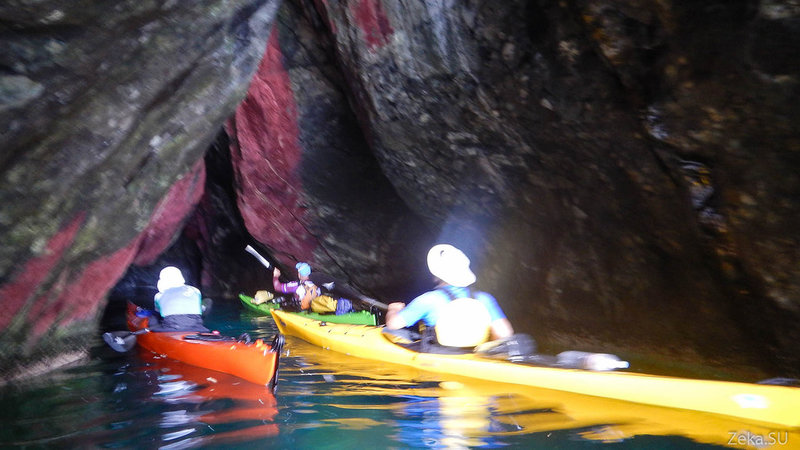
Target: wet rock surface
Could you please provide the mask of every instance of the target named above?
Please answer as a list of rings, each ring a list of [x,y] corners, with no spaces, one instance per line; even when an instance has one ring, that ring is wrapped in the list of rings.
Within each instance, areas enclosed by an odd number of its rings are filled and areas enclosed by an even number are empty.
[[[1,290],[10,299],[4,336],[33,336],[78,320],[91,321],[107,291],[123,273],[146,279],[163,261],[184,261],[207,293],[226,296],[270,282],[268,273],[242,249],[251,242],[289,270],[301,259],[383,299],[403,299],[428,286],[423,254],[432,241],[447,241],[461,246],[472,258],[479,284],[498,298],[518,330],[533,334],[545,350],[572,348],[748,368],[757,374],[797,375],[800,302],[800,203],[797,52],[800,11],[790,2],[536,2],[383,2],[378,0],[330,1],[284,1],[270,35],[267,27],[274,3],[237,3],[238,13],[209,1],[196,8],[141,3],[133,16],[107,10],[99,28],[88,16],[56,8],[7,10],[16,20],[4,30],[13,38],[13,60],[3,62],[0,116],[11,151],[2,153],[2,216]],[[47,302],[99,260],[104,281],[74,320],[60,314],[43,323],[33,313],[53,306]],[[130,43],[129,52],[110,51],[113,46],[88,31],[129,30],[117,44]],[[89,57],[74,70],[55,70],[74,58],[53,58],[68,50]],[[171,220],[152,225],[157,203],[173,205]],[[226,135],[208,146],[224,121]],[[170,252],[161,254],[182,230],[183,236]],[[142,250],[141,241],[159,243]],[[47,34],[51,21],[62,25]]]
[[[111,3],[42,1],[10,1],[0,6],[3,50],[0,54],[0,131],[4,148],[0,160],[0,232],[3,244],[0,248],[0,323],[3,368],[32,359],[52,345],[87,346],[86,330],[94,329],[106,295],[133,262],[151,263],[174,239],[203,192],[205,173],[202,157],[222,122],[242,99],[263,52],[267,34],[279,1],[152,2],[128,1]]]

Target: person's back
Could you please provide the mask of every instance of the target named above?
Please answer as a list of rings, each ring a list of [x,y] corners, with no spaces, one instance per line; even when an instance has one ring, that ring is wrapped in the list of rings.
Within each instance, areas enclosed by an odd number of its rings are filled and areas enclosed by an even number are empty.
[[[155,308],[162,318],[161,323],[157,326],[152,328],[153,331],[209,331],[203,324],[202,314],[203,310],[201,293],[197,288],[187,285],[179,269],[170,266],[165,268],[161,271],[158,286],[159,291],[154,298]]]
[[[432,247],[428,254],[428,265],[430,272],[440,280],[437,288],[420,295],[406,305],[398,302],[390,304],[386,317],[386,329],[397,330],[413,325],[422,320],[428,328],[435,328],[437,340],[442,344],[453,347],[472,347],[481,343],[487,339],[498,339],[513,336],[513,328],[497,303],[496,299],[488,293],[471,290],[467,287],[476,282],[475,274],[469,269],[469,259],[459,250],[451,245],[441,244]]]
[[[440,289],[452,288],[447,293],[451,298],[448,302],[438,307],[435,313],[436,318],[434,329],[437,340],[440,345],[452,347],[474,347],[487,341],[491,335],[491,325],[493,321],[506,318],[493,296],[484,292],[473,292],[466,290],[455,296],[451,285]]]
[[[198,315],[202,315],[202,300],[200,291],[195,287],[185,285],[170,288],[158,294],[155,300],[156,310],[164,317],[183,314]]]

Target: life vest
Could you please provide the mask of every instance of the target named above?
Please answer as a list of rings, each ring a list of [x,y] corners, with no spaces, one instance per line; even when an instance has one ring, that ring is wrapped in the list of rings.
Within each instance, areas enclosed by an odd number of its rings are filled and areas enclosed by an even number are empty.
[[[441,307],[435,327],[436,337],[440,345],[454,347],[474,347],[488,341],[490,334],[491,317],[488,310],[479,300],[469,297],[455,298],[454,294],[444,288],[443,291],[452,299],[447,304]]]
[[[302,310],[306,310],[310,309],[313,300],[320,294],[320,290],[312,281],[306,281],[300,284],[295,292],[295,296],[300,300],[300,306]]]
[[[156,296],[155,305],[158,312],[164,317],[174,315],[187,314],[202,315],[202,300],[200,291],[196,288],[186,285],[179,286],[167,289]]]

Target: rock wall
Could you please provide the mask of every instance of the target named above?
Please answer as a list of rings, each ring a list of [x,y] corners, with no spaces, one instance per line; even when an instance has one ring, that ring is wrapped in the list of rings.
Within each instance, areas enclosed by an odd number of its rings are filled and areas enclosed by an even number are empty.
[[[797,8],[779,3],[744,1],[703,5],[685,1],[659,2],[392,2],[357,0],[345,2],[287,2],[273,51],[281,51],[283,68],[264,59],[274,69],[261,84],[281,91],[252,90],[236,117],[240,148],[270,147],[280,153],[238,161],[240,202],[249,231],[260,241],[292,258],[321,260],[320,249],[345,229],[339,222],[323,220],[332,202],[321,201],[326,191],[313,192],[314,182],[333,187],[315,166],[325,158],[303,138],[346,128],[348,123],[300,113],[301,105],[323,85],[332,85],[348,99],[362,136],[395,193],[425,227],[412,242],[451,241],[465,248],[475,263],[481,286],[496,293],[520,330],[530,332],[550,347],[578,346],[589,349],[614,349],[774,371],[796,371],[800,277],[798,270],[797,135],[797,69],[791,52],[797,49]],[[395,242],[389,235],[374,241],[368,234],[352,241],[333,258],[352,274],[362,274],[365,261],[383,277],[407,276],[407,268],[422,265],[421,244],[415,262],[390,273],[381,246]],[[244,117],[260,108],[282,115],[246,125]],[[329,105],[325,97],[317,97],[316,105]],[[388,189],[379,198],[394,199]],[[348,166],[360,156],[347,157]]]
[[[159,255],[172,241],[203,192],[204,168],[201,158],[223,122],[242,99],[265,48],[266,38],[279,2],[259,0],[182,2],[127,1],[110,3],[19,0],[0,4],[3,50],[0,54],[0,131],[4,148],[0,160],[0,234],[3,244],[0,248],[0,349],[0,364],[5,372],[63,348],[84,348],[91,343],[86,334],[95,329],[106,295],[132,262],[143,263]]]
[[[235,177],[236,200],[247,229],[255,240],[267,246],[273,260],[290,276],[294,275],[294,262],[307,260],[316,268],[359,287],[369,294],[404,296],[417,292],[429,277],[425,275],[424,254],[432,238],[426,222],[408,208],[376,162],[348,100],[351,93],[336,63],[329,39],[312,26],[300,5],[308,4],[287,2],[281,12],[264,57],[247,95],[226,128],[231,138],[231,154]]]
[[[0,55],[0,123],[5,149],[0,159],[0,277],[2,366],[42,356],[46,336],[75,336],[56,340],[69,347],[85,345],[108,290],[128,270],[117,292],[146,281],[150,270],[168,261],[184,261],[207,294],[225,296],[269,282],[269,274],[241,250],[252,242],[290,271],[294,261],[305,260],[384,300],[406,299],[431,284],[423,262],[430,243],[447,240],[460,246],[471,256],[481,287],[496,294],[518,331],[532,333],[546,350],[569,347],[708,364],[746,368],[755,376],[798,375],[800,326],[800,204],[797,59],[800,10],[790,2],[742,0],[733,2],[479,1],[286,0],[280,1],[208,1],[187,6],[173,2],[125,2],[107,6],[17,1],[0,6],[9,51]]]

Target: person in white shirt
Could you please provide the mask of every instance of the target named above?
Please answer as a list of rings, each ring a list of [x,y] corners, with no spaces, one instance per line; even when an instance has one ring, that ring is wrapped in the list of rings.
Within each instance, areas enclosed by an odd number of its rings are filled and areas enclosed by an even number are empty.
[[[151,328],[152,331],[200,331],[205,332],[209,331],[203,324],[202,314],[203,309],[201,292],[195,287],[185,284],[185,280],[180,270],[172,265],[161,270],[157,284],[158,290],[154,298],[155,310],[161,315],[162,319],[157,327]]]

